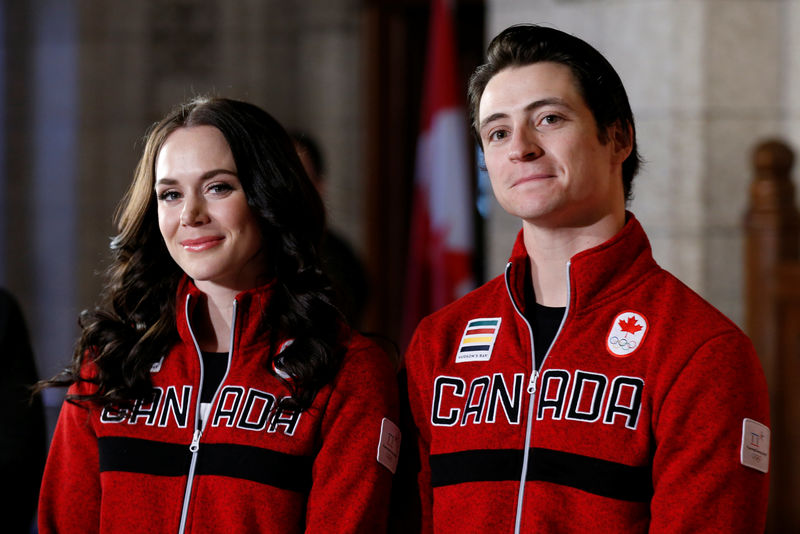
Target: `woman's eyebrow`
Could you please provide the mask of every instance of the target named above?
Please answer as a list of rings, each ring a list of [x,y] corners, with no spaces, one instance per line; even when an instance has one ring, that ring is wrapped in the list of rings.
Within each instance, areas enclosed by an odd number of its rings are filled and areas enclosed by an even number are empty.
[[[229,169],[214,169],[206,172],[201,175],[200,180],[205,181],[214,177],[220,174],[227,174],[238,178],[238,174],[234,171]],[[176,185],[178,182],[178,180],[167,176],[156,180],[155,185]]]

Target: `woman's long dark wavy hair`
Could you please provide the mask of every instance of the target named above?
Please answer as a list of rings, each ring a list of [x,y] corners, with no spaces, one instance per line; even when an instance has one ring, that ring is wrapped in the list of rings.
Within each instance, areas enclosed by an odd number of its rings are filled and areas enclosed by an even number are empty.
[[[86,380],[98,386],[92,396],[70,396],[70,401],[87,400],[104,405],[129,406],[135,401],[152,395],[151,365],[166,355],[178,339],[175,311],[176,290],[184,273],[170,256],[159,232],[154,184],[156,158],[167,137],[176,129],[195,126],[212,126],[222,132],[232,152],[237,172],[249,204],[259,219],[267,261],[263,268],[276,287],[268,308],[263,311],[262,322],[271,335],[270,370],[281,339],[295,339],[280,355],[280,368],[293,378],[286,382],[293,395],[284,402],[298,409],[308,408],[318,390],[334,378],[344,353],[341,315],[331,301],[329,281],[319,267],[317,249],[325,224],[323,202],[304,170],[288,134],[274,118],[255,105],[230,99],[199,97],[177,107],[150,130],[132,184],[120,204],[115,217],[119,233],[111,242],[112,261],[107,271],[107,281],[98,307],[82,312],[80,322],[82,332],[69,367],[40,387],[65,386]],[[91,361],[96,374],[86,375],[83,365]]]

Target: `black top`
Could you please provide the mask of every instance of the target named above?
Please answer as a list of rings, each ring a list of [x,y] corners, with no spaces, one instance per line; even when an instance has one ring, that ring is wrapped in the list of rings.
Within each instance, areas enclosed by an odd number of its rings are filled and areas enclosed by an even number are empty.
[[[535,302],[532,320],[529,318],[533,330],[536,368],[538,370],[558,331],[565,312],[566,307],[547,307]]]
[[[222,381],[226,372],[228,363],[228,352],[209,352],[203,351],[202,355],[204,371],[201,398],[201,403],[210,403],[213,399],[214,394]]]
[[[563,318],[566,308],[564,307],[548,307],[540,304],[536,301],[530,277],[526,275],[525,294],[525,316],[532,328],[534,341],[534,348],[535,352],[534,356],[536,369],[540,369],[543,361],[557,333]]]

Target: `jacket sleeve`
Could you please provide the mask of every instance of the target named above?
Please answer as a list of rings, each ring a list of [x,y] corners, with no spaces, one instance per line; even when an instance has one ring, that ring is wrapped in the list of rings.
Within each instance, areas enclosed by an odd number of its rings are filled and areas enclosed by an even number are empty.
[[[77,404],[65,401],[62,406],[48,455],[40,492],[38,519],[38,527],[41,534],[57,533],[64,534],[90,534],[99,532],[101,495],[97,437],[90,420],[90,414],[95,412],[88,409],[88,403]],[[69,391],[73,394],[76,390],[74,385]]]
[[[766,434],[753,436],[750,430],[744,435],[744,420],[751,419],[765,426],[769,426],[769,403],[766,383],[760,364],[749,340],[739,331],[718,336],[706,343],[689,359],[671,384],[664,385],[663,403],[654,407],[653,431],[656,443],[653,465],[654,496],[652,500],[651,533],[720,532],[764,532],[769,480],[765,472],[743,465],[741,459],[742,446],[759,447],[766,452]],[[769,456],[763,455],[760,461],[765,463]]]
[[[312,484],[307,503],[306,531],[312,533],[377,533],[386,531],[393,471],[400,437],[394,429],[398,423],[398,405],[397,386],[393,361],[376,346],[362,339],[351,347],[335,380],[332,392],[321,416],[320,447],[312,467]],[[379,447],[384,449],[383,456],[385,464],[379,462]]]

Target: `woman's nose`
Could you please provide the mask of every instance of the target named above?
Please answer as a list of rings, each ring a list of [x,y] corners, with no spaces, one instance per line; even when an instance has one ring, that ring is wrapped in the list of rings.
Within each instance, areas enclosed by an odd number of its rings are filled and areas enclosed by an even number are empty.
[[[187,195],[185,198],[180,220],[181,224],[187,226],[194,226],[208,222],[208,217],[204,201],[195,198],[191,195]]]

